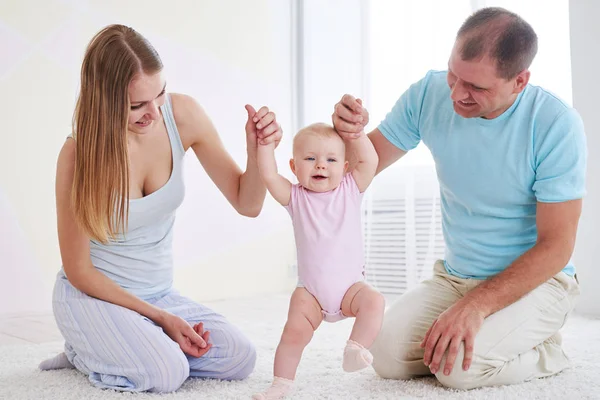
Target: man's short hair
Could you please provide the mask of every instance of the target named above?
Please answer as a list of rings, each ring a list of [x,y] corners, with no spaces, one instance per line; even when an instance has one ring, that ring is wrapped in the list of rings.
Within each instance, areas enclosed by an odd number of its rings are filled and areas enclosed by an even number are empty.
[[[537,52],[537,35],[531,26],[518,15],[502,8],[496,7],[481,8],[471,15],[462,25],[457,34],[457,41],[461,39],[460,55],[463,60],[469,61],[487,56],[496,61],[497,75],[505,79],[511,79],[530,66]]]

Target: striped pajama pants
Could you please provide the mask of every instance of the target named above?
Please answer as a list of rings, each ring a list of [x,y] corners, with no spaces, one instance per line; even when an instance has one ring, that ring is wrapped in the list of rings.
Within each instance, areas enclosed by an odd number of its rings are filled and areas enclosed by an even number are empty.
[[[65,352],[70,362],[80,371],[87,375],[94,386],[124,391],[172,392],[178,389],[188,376],[229,380],[245,379],[254,369],[256,358],[255,349],[246,336],[219,314],[172,291],[163,296],[146,300],[150,303],[182,318],[191,324],[203,322],[205,329],[210,331],[210,341],[213,346],[203,357],[195,358],[184,354],[177,343],[170,339],[161,328],[145,317],[129,309],[90,297],[72,286],[65,276],[58,276],[53,293],[53,309],[57,324],[65,340]]]

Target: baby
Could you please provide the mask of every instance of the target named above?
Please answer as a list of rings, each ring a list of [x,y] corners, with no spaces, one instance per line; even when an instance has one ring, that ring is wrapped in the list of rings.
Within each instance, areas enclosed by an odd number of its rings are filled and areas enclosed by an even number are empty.
[[[361,223],[361,200],[376,172],[378,157],[372,144],[364,133],[347,143],[357,160],[355,168],[347,174],[346,147],[344,141],[331,126],[324,124],[313,124],[299,131],[294,138],[291,168],[299,183],[294,185],[278,173],[274,153],[274,144],[258,145],[258,164],[261,176],[272,196],[287,209],[292,218],[297,251],[299,282],[291,298],[287,321],[275,355],[273,384],[263,393],[255,394],[252,399],[283,399],[290,391],[303,350],[322,321],[335,322],[348,317],[356,318],[350,337],[344,350],[342,369],[348,373],[362,369],[372,364],[372,355],[367,349],[372,345],[381,327],[385,303],[383,296],[364,282],[364,260]]]

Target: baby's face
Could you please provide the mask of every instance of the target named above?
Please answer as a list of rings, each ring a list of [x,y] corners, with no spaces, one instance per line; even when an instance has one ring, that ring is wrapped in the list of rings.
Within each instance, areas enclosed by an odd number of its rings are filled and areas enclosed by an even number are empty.
[[[296,176],[301,186],[312,191],[319,192],[326,192],[334,189],[338,187],[347,169],[348,164],[345,158],[345,147],[342,139],[338,136],[325,136],[308,133],[301,136],[296,143],[294,150],[294,157],[290,162],[292,170]]]

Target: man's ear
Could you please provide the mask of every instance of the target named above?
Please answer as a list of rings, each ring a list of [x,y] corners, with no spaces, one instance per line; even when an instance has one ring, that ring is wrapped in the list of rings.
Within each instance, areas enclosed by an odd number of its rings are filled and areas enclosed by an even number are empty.
[[[514,83],[513,93],[517,94],[522,92],[528,84],[530,76],[530,71],[526,69],[522,71],[515,77],[515,85]]]

